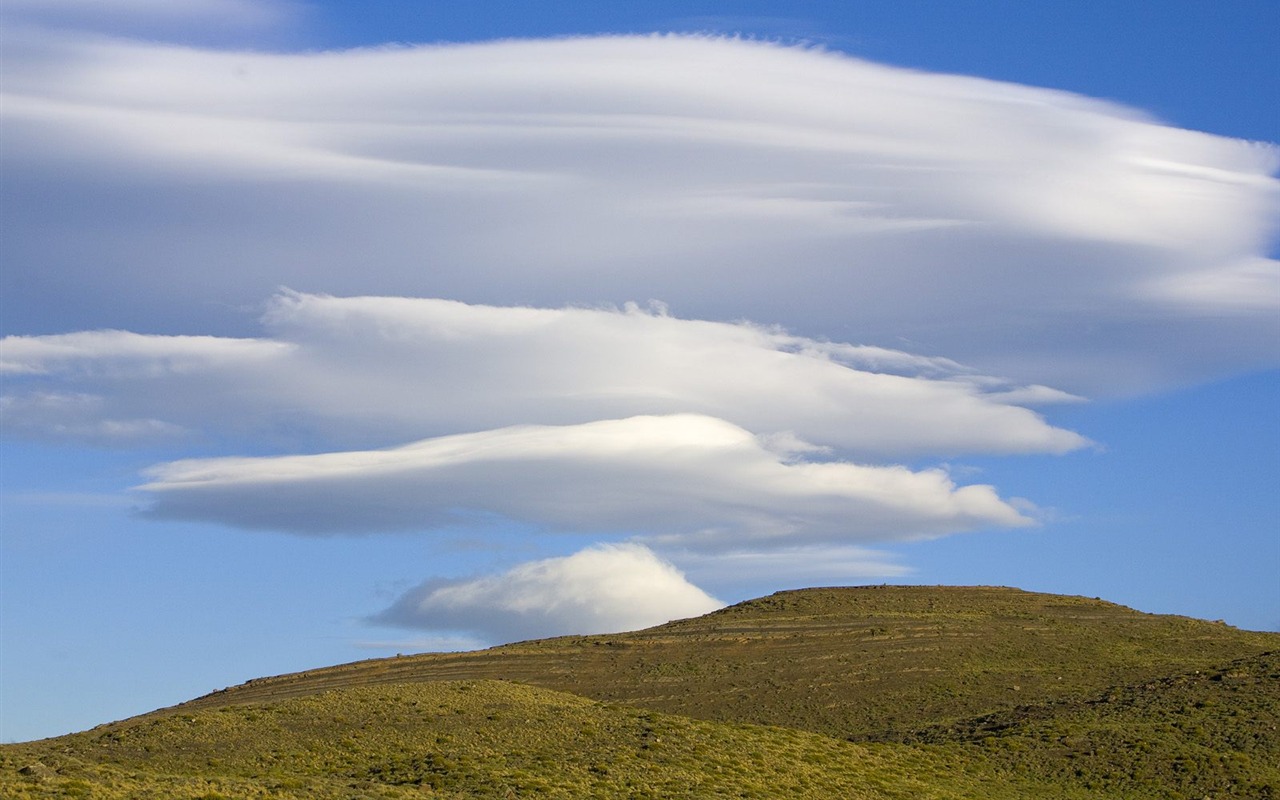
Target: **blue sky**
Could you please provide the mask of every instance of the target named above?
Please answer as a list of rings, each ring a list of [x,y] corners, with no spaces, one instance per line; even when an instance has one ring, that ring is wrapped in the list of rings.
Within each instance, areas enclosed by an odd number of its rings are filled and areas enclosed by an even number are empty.
[[[1280,66],[1266,35],[1280,20],[1274,3],[684,3],[435,4],[206,0],[189,4],[21,1],[5,6],[0,385],[0,741],[54,735],[156,708],[257,676],[403,652],[471,647],[534,636],[638,627],[787,587],[849,583],[1000,584],[1109,599],[1142,609],[1280,631],[1280,291],[1276,179]]]

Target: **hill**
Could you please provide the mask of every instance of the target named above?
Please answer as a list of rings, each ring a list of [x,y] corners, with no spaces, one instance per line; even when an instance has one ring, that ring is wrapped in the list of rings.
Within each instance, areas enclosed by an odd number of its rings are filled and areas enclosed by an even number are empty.
[[[204,707],[308,694],[325,689],[390,682],[483,678],[515,681],[592,698],[711,720],[740,721],[797,728],[845,739],[884,740],[916,728],[966,719],[1041,700],[1095,695],[1115,686],[1135,684],[1197,669],[1212,669],[1240,657],[1280,648],[1280,635],[1241,631],[1222,624],[1180,617],[1146,614],[1101,600],[1026,592],[1000,587],[877,586],[789,591],[735,605],[705,616],[626,634],[558,638],[518,643],[472,653],[432,654],[362,662],[250,682],[194,701],[189,706]]]
[[[472,653],[434,654],[368,661],[248,682],[169,709],[54,740],[0,747],[0,788],[6,797],[506,797],[510,796],[715,797],[1270,797],[1280,794],[1280,635],[1240,631],[1219,623],[1145,614],[1098,600],[987,587],[863,587],[785,592],[635,633],[529,641]]]
[[[63,797],[154,799],[282,798],[565,797],[672,798],[737,797],[890,798],[1016,798],[1053,789],[1051,784],[998,778],[994,769],[968,764],[956,748],[854,744],[796,730],[707,722],[596,701],[533,687],[494,681],[450,681],[343,688],[304,697],[138,718],[67,737],[0,749],[0,787],[11,800]]]
[[[1079,785],[1102,787],[1117,795],[1192,798],[1242,797],[1263,800],[1280,796],[1280,651],[1235,660],[1217,669],[1199,670],[1133,686],[1115,687],[1095,697],[1067,699],[1020,707],[956,724],[939,726],[903,736],[901,741],[923,743],[953,742],[981,746],[984,758],[1008,771]]]

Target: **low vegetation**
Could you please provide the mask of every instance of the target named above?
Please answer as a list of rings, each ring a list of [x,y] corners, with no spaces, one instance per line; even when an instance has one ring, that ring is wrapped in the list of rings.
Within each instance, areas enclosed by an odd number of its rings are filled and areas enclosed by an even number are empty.
[[[865,587],[780,593],[701,617],[629,634],[530,641],[475,653],[423,655],[358,663],[250,682],[168,709],[56,739],[0,747],[0,796],[8,798],[332,798],[471,797],[1224,798],[1280,797],[1280,637],[1184,618],[1142,614],[1102,601],[991,588]]]
[[[1280,651],[1238,659],[1218,669],[1203,670],[1132,686],[1114,688],[1095,698],[1067,700],[1019,708],[952,725],[900,737],[901,741],[924,743],[954,742],[980,745],[986,762],[998,764],[1004,771],[1035,775],[1062,783],[1105,789],[1111,795],[1178,798],[1280,798]]]
[[[10,798],[68,797],[387,797],[728,797],[967,798],[1020,796],[1010,782],[1002,794],[986,790],[995,775],[971,764],[959,765],[953,748],[855,744],[790,729],[708,722],[596,701],[533,687],[494,681],[453,681],[339,689],[312,696],[139,719],[44,743],[6,748],[2,768]]]

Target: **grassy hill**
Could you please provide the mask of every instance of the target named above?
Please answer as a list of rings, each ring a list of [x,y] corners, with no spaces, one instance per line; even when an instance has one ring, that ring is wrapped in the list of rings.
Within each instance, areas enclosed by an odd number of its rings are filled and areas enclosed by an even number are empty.
[[[506,680],[703,719],[777,725],[858,740],[890,739],[902,731],[977,716],[1041,700],[1094,695],[1114,686],[1134,684],[1196,669],[1212,669],[1236,658],[1280,648],[1280,635],[1240,631],[1225,625],[1180,617],[1145,614],[1101,600],[1032,593],[1008,588],[881,586],[782,592],[703,616],[626,634],[559,638],[519,643],[472,653],[424,655],[362,662],[255,681],[193,701],[195,708],[307,694],[324,689],[389,682],[483,678]]]
[[[1280,797],[1280,652],[1274,651],[1233,661],[1217,669],[1200,670],[1132,686],[1115,687],[1095,697],[1066,699],[1024,706],[951,725],[942,725],[903,736],[901,741],[933,744],[948,742],[980,746],[985,764],[999,764],[1004,772],[1035,775],[1062,783],[1102,788],[1115,795],[1191,798],[1239,797],[1260,800]]]
[[[1016,798],[1053,789],[1049,782],[1001,780],[993,769],[972,763],[954,746],[860,745],[791,729],[699,721],[506,682],[451,681],[337,689],[316,695],[140,718],[41,743],[5,747],[0,754],[0,787],[8,798],[271,798],[580,797],[659,798],[679,797]]]
[[[1280,634],[1244,632],[1218,623],[1144,614],[1103,601],[984,587],[864,587],[786,592],[636,633],[530,641],[466,654],[435,654],[377,660],[257,680],[144,716],[43,742],[0,747],[0,795],[7,797],[698,797],[1002,797],[1265,798],[1280,795]]]

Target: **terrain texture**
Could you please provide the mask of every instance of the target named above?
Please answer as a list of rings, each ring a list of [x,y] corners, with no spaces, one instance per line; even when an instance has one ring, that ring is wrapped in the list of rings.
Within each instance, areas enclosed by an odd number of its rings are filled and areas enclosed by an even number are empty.
[[[529,641],[471,653],[422,655],[367,661],[247,682],[174,707],[64,737],[0,747],[0,796],[8,798],[400,798],[445,797],[1252,798],[1280,798],[1280,634],[1241,631],[1220,623],[1140,613],[1102,600],[1030,593],[1008,588],[883,586],[786,591],[699,617],[632,633]]]

